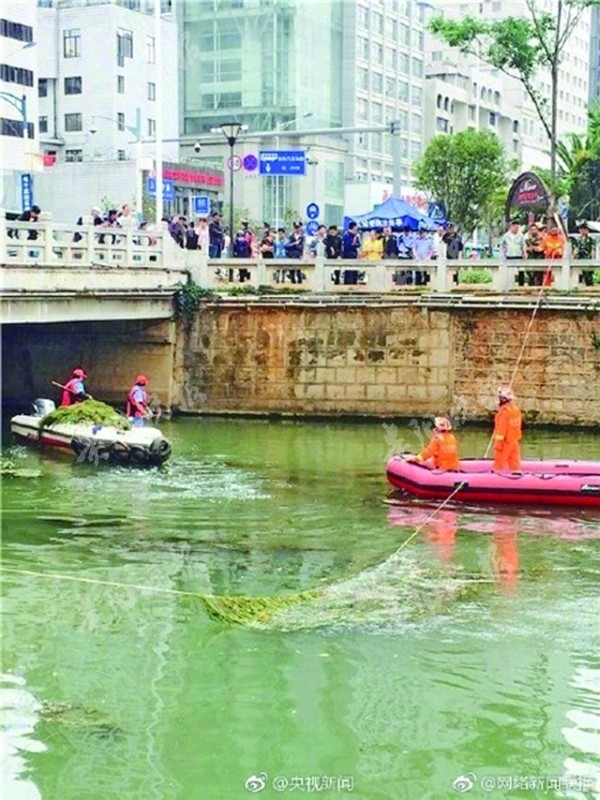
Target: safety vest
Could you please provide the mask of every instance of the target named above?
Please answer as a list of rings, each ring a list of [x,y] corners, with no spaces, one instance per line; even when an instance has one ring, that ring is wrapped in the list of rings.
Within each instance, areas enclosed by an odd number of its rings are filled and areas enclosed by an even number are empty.
[[[61,400],[61,406],[69,406],[80,401],[77,396],[81,391],[81,386],[83,386],[83,381],[79,378],[72,378],[65,384]]]
[[[148,404],[148,398],[146,390],[137,384],[135,384],[128,393],[126,411],[126,415],[129,417],[133,416],[138,418],[144,416],[144,412],[139,409],[140,404],[144,409]],[[140,392],[142,393],[142,398],[138,400],[134,395]]]

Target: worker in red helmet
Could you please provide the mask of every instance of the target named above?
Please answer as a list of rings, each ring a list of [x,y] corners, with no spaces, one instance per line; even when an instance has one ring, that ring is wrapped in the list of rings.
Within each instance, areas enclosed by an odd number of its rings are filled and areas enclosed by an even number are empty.
[[[135,382],[128,394],[126,412],[127,416],[135,427],[144,425],[144,420],[152,416],[149,406],[149,400],[146,388],[149,379],[144,375],[140,374],[135,378]]]
[[[521,472],[520,441],[522,437],[522,413],[515,401],[515,395],[511,385],[501,387],[498,391],[498,397],[499,407],[495,415],[495,422],[493,435],[494,451],[494,459],[493,470],[498,471],[506,471]]]
[[[82,368],[75,368],[72,372],[71,377],[63,387],[63,392],[61,400],[61,406],[69,406],[87,399],[91,399],[91,395],[88,394],[84,381],[88,376]]]
[[[433,463],[433,468],[438,469],[452,471],[460,470],[460,463],[457,439],[452,432],[452,422],[446,417],[434,417],[434,429],[432,439],[422,452],[410,459],[421,463],[426,462],[431,459]]]

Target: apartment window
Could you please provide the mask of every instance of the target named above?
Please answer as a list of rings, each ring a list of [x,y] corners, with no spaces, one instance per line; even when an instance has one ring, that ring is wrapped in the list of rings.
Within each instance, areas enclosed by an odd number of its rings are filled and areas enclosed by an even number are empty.
[[[403,53],[398,53],[398,68],[401,73],[408,74],[409,68],[409,59],[407,54]]]
[[[359,67],[357,71],[357,87],[364,90],[369,91],[369,70]]]
[[[358,26],[367,29],[369,28],[369,9],[364,6],[359,5],[357,9],[357,22]]]
[[[373,122],[377,123],[381,123],[383,120],[383,107],[381,103],[372,103],[372,118]]]
[[[415,106],[422,106],[422,89],[419,87],[413,87],[412,94],[412,101]]]
[[[378,43],[373,43],[373,59],[374,63],[379,65],[383,65],[383,56],[384,52],[383,45]]]
[[[118,130],[121,131],[125,131],[125,114],[121,112],[120,111],[117,115]]]
[[[79,162],[83,161],[83,149],[66,149],[65,152],[65,162]]]
[[[48,117],[46,116],[40,116],[38,119],[38,127],[39,133],[47,133],[48,127]]]
[[[386,67],[396,72],[397,66],[397,50],[393,47],[386,47]]]
[[[388,98],[394,97],[396,92],[396,83],[395,79],[390,77],[386,77],[386,94]]]
[[[27,69],[15,67],[5,64],[0,64],[0,79],[6,82],[26,86],[33,86],[33,72]]]
[[[48,79],[38,79],[38,97],[47,97],[48,91]]]
[[[66,77],[64,80],[64,91],[65,95],[73,95],[82,93],[82,79],[79,75],[78,77]]]
[[[117,28],[117,42],[118,52],[120,52],[124,58],[133,58],[133,32],[130,30],[122,28]]]
[[[358,53],[358,57],[365,60],[369,60],[370,54],[370,45],[369,40],[363,37],[358,37],[357,48]]]
[[[147,36],[146,41],[146,47],[147,63],[151,63],[151,64],[155,63],[155,54],[156,56],[155,47],[155,39],[151,36]]]
[[[412,74],[416,76],[421,77],[423,73],[423,63],[420,59],[414,58],[412,60]]]
[[[81,57],[81,29],[67,29],[63,31],[63,54],[65,58]]]
[[[126,154],[124,150],[118,150],[117,153],[117,158],[119,161],[123,161],[126,160]]]
[[[121,94],[125,94],[125,77],[122,75],[118,75],[117,78],[117,92]]]
[[[25,42],[33,42],[33,27],[3,19],[0,19],[0,35],[4,37],[10,38]]]
[[[514,120],[513,123],[513,131],[516,135],[519,131],[519,122],[518,120]]]
[[[17,120],[6,118],[0,118],[0,135],[23,138],[24,124],[22,120]],[[33,123],[27,123],[27,137],[31,139],[34,138],[34,127]]]
[[[436,130],[440,132],[447,133],[449,126],[449,121],[441,117],[436,117]]]
[[[413,114],[411,118],[411,131],[414,133],[420,133],[422,128],[422,120],[421,116],[417,114]]]
[[[489,124],[494,127],[497,123],[497,114],[494,112],[489,112]]]
[[[382,152],[383,142],[383,138],[381,134],[372,134],[371,141],[371,150],[380,154]]]
[[[151,82],[148,82],[147,87],[147,99],[151,101],[155,101],[156,99],[156,87],[155,83]]]
[[[421,154],[421,143],[412,141],[410,145],[410,155],[412,160],[416,160],[420,158]]]
[[[147,133],[149,137],[151,137],[155,136],[156,130],[156,121],[153,119],[148,118],[147,121]]]
[[[372,80],[372,90],[375,92],[380,94],[383,93],[383,78],[382,74],[378,73],[373,73]]]
[[[475,120],[475,107],[473,106],[469,106],[468,109],[468,116],[469,120]]]
[[[379,35],[383,35],[383,17],[381,13],[374,11],[372,15],[372,32],[373,32]]]
[[[407,102],[409,94],[409,87],[407,82],[403,81],[399,81],[398,86],[398,99],[403,102]]]
[[[70,113],[64,115],[64,122],[65,132],[79,132],[83,130],[82,121],[82,113]]]
[[[363,98],[358,98],[357,105],[357,114],[360,120],[368,120],[369,105],[367,100]]]

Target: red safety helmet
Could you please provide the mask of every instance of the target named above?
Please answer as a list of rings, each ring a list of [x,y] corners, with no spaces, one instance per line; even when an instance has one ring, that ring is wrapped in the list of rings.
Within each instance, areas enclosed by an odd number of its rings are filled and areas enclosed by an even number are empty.
[[[140,374],[136,377],[135,382],[136,385],[145,385],[149,382],[146,376]]]
[[[87,375],[83,369],[79,368],[75,368],[72,373],[74,377],[82,379],[87,377]]]

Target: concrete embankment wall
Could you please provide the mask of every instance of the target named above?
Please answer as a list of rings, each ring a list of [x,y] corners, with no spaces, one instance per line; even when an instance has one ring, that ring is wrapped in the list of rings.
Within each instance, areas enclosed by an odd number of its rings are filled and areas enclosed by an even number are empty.
[[[299,415],[337,414],[412,417],[444,412],[472,421],[487,419],[495,406],[497,386],[511,379],[533,310],[426,308],[414,305],[274,305],[253,303],[206,303],[192,324],[180,326],[175,368],[174,403],[181,411],[204,413],[281,413]],[[600,418],[600,314],[541,309],[536,316],[513,384],[529,420],[550,423],[595,426]]]

